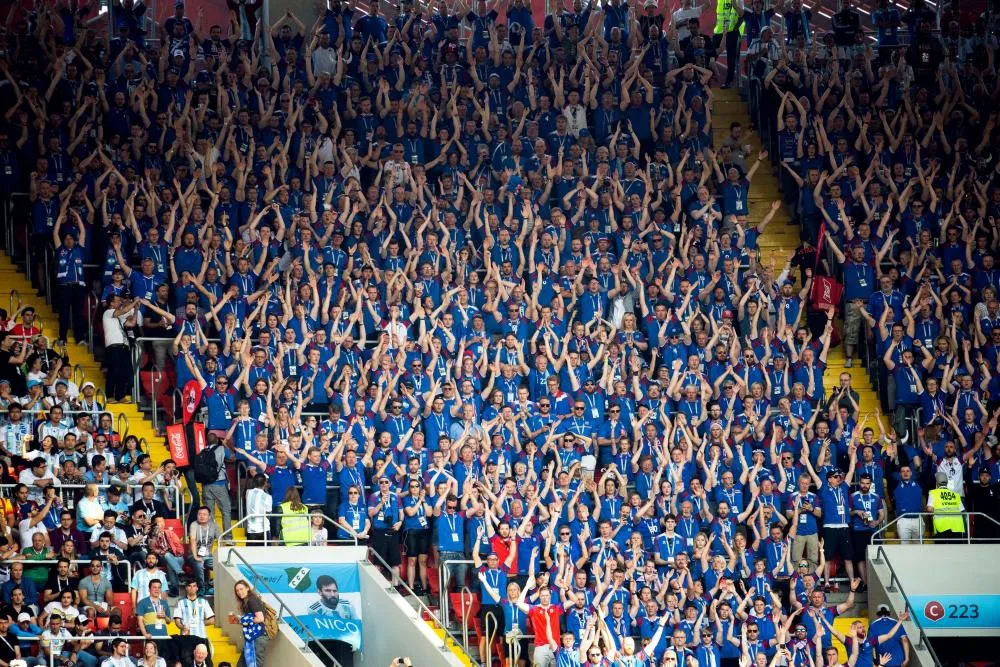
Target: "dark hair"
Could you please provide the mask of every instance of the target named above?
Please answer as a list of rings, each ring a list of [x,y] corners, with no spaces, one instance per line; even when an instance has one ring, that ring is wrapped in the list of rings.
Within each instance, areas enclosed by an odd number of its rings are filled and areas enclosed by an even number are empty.
[[[333,577],[324,574],[319,576],[316,581],[316,586],[317,590],[321,590],[323,588],[332,584],[337,585],[336,581]]]

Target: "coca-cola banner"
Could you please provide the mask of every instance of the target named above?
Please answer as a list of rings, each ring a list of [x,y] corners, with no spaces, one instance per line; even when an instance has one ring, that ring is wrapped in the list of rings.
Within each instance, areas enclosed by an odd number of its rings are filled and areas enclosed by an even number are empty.
[[[193,417],[202,396],[202,390],[199,383],[195,380],[191,380],[185,384],[182,390],[182,399],[183,421],[185,425],[189,423]]]
[[[166,426],[166,434],[167,446],[170,454],[170,458],[179,466],[186,466],[190,465],[184,424],[174,424]]]

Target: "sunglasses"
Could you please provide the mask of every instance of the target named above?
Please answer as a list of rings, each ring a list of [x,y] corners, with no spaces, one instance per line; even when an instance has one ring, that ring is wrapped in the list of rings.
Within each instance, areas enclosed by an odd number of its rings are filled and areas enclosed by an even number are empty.
[[[539,406],[540,408],[545,407],[545,408],[550,407],[550,404],[548,403],[540,403]]]

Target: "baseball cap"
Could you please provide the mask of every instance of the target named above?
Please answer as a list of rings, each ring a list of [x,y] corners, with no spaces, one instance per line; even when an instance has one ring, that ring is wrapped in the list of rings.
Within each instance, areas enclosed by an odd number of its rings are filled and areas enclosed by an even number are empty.
[[[879,604],[876,609],[876,612],[879,613],[886,612],[887,614],[890,610],[890,609],[888,605],[883,603],[884,604]]]
[[[25,612],[21,612],[18,616],[17,618],[17,622],[22,622],[29,621],[31,620],[31,616],[30,614]]]
[[[938,471],[935,476],[936,483],[939,485],[946,484],[948,483],[948,475],[942,471]]]
[[[839,470],[840,469],[835,467],[833,468],[832,468],[827,472],[826,477],[828,479],[832,477],[837,475],[841,475],[843,473]]]
[[[645,9],[646,8],[656,7],[658,4],[657,0],[645,0],[644,5]]]

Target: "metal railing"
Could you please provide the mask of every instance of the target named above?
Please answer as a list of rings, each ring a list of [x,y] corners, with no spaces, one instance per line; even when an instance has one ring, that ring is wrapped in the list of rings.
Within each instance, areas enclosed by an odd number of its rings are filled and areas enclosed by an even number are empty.
[[[875,531],[872,537],[872,544],[895,544],[958,543],[973,544],[994,542],[994,538],[977,538],[972,535],[974,524],[970,517],[983,517],[978,521],[988,521],[1000,529],[1000,523],[987,514],[979,512],[942,513],[924,512],[917,513],[906,513],[896,517]],[[935,518],[961,518],[964,526],[964,535],[952,537],[941,537],[933,535],[925,541],[923,528],[925,517]],[[904,542],[898,535],[898,522],[902,519],[921,519],[921,529],[915,542],[909,541]],[[897,537],[889,538],[886,534],[891,526],[897,526]]]
[[[107,572],[108,578],[110,581],[112,576],[110,572],[112,568],[122,567],[126,568],[127,575],[124,583],[130,587],[133,571],[133,563],[126,558],[120,560],[116,563],[111,563],[111,561],[104,561],[104,568]],[[59,559],[45,559],[41,560],[25,559],[11,559],[0,562],[5,565],[10,565],[18,562],[28,568],[34,565],[55,565],[59,563]],[[96,557],[89,558],[70,560],[70,564],[82,564],[89,565]]]
[[[129,641],[146,641],[147,637],[140,635],[87,635],[81,636],[71,635],[64,638],[47,639],[40,636],[31,636],[24,635],[20,636],[16,636],[16,643],[29,642],[39,642],[39,657],[41,657],[41,648],[45,643],[52,644],[58,644],[61,650],[66,644],[71,644],[83,641],[90,642],[109,642],[118,639],[123,639]],[[56,652],[50,650],[49,655],[49,663],[50,667],[55,667]],[[97,664],[103,664],[102,661]]]
[[[311,512],[287,515],[279,512],[255,513],[247,515],[232,524],[229,529],[222,532],[216,540],[217,548],[224,546],[236,546],[238,542],[246,546],[284,546],[283,540],[276,537],[266,537],[261,540],[235,539],[234,534],[235,529],[245,525],[252,519],[291,518],[301,519],[311,523],[313,517],[322,516],[324,527],[330,527],[337,529],[341,527],[338,520],[331,518],[325,514],[315,514]],[[358,546],[358,538],[330,538],[330,532],[328,528],[328,534],[327,545],[349,545]],[[271,533],[269,524],[266,533]],[[367,503],[364,508],[367,510]]]
[[[228,567],[232,565],[232,558],[237,558],[254,576],[254,587],[261,587],[271,596],[278,606],[276,611],[279,622],[289,625],[304,645],[299,648],[305,653],[314,652],[317,648],[329,662],[324,663],[332,667],[343,667],[339,661],[333,656],[319,638],[315,636],[309,628],[275,592],[263,577],[257,573],[252,564],[235,549],[229,549],[224,564]],[[295,622],[290,624],[289,620]]]
[[[935,665],[942,664],[935,652],[932,644],[928,638],[922,625],[919,620],[919,616],[924,611],[915,609],[910,605],[908,597],[903,589],[902,582],[892,566],[882,545],[876,545],[876,556],[871,562],[885,565],[889,572],[889,580],[886,586],[886,593],[897,592],[902,599],[905,612],[909,614],[910,621],[916,626],[918,639],[914,646],[916,650],[923,649],[929,653]]]
[[[443,653],[451,653],[451,648],[448,643],[448,639],[456,646],[460,646],[467,651],[467,644],[462,644],[449,628],[447,623],[442,620],[439,615],[429,608],[415,592],[401,579],[396,586],[402,588],[415,603],[428,620],[433,619],[443,635],[440,648]],[[393,570],[374,549],[368,548],[369,559],[373,559],[387,571]],[[447,596],[442,592],[442,600]],[[393,591],[397,589],[390,586]]]
[[[80,499],[76,493],[85,489],[91,484],[63,484],[54,487],[57,491],[62,507],[75,513],[76,507]],[[154,490],[162,496],[164,491],[168,491],[167,495],[172,495],[175,501],[172,508],[168,504],[168,508],[173,510],[179,520],[183,520],[185,506],[182,489],[174,485],[154,485]],[[106,484],[95,484],[102,496],[106,494],[108,489],[113,486],[124,486],[124,494],[131,494],[137,489],[141,489],[141,485],[117,484],[112,483]],[[11,492],[21,484],[10,483],[12,484],[0,484],[0,497],[9,497]]]
[[[475,565],[474,561],[470,559],[456,559],[439,562],[438,570],[440,601],[439,608],[441,612],[441,616],[442,624],[446,626],[449,624],[449,614],[450,614],[448,593],[449,573],[449,565]],[[466,587],[464,582],[458,582],[464,589]]]

